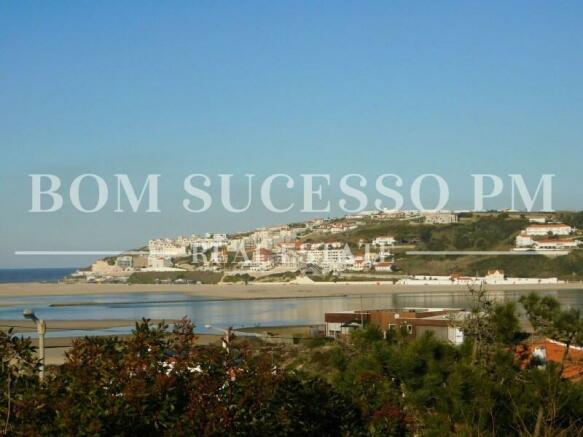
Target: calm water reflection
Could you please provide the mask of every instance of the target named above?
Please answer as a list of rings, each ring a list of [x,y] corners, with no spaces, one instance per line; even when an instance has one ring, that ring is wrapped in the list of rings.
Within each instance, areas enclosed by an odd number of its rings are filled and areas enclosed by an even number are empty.
[[[368,295],[344,297],[241,300],[232,301],[216,300],[209,298],[194,298],[182,293],[137,293],[113,295],[93,295],[73,297],[63,296],[0,299],[0,320],[15,320],[22,319],[22,310],[26,307],[31,307],[38,315],[46,320],[90,320],[111,319],[138,320],[144,318],[174,320],[188,315],[201,329],[206,323],[219,327],[233,326],[238,327],[307,324],[323,324],[324,312],[345,310],[414,307],[465,308],[468,303],[467,293],[462,290],[457,292],[394,292],[381,295]],[[556,297],[564,307],[583,308],[583,290],[561,290],[559,291],[542,291],[538,293]],[[490,292],[493,297],[500,301],[517,300],[524,292],[513,292]],[[128,333],[128,328],[116,328],[101,333]],[[76,304],[71,306],[61,306],[72,301]]]

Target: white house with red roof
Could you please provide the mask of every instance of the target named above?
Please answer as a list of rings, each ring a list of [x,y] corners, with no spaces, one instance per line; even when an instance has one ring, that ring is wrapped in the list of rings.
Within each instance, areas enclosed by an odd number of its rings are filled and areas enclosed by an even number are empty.
[[[534,241],[534,248],[541,250],[563,250],[574,249],[579,246],[579,241],[572,239],[545,239],[541,240]]]
[[[392,272],[394,269],[394,264],[390,262],[378,262],[374,264],[374,267],[375,271],[384,272]]]
[[[253,253],[253,262],[251,266],[251,270],[258,271],[263,271],[272,269],[274,266],[274,260],[273,256],[272,251],[264,248],[257,248]]]
[[[522,248],[531,247],[534,245],[534,241],[532,237],[527,234],[526,231],[522,231],[516,238],[516,247],[518,248]]]
[[[543,224],[532,224],[527,227],[525,231],[528,236],[545,236],[550,234],[560,236],[564,236],[569,235],[575,230],[570,226],[565,224],[559,223],[547,223]]]

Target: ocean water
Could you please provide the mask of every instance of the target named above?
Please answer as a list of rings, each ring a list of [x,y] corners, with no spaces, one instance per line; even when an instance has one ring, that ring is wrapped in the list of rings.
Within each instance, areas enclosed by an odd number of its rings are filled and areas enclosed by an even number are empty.
[[[162,293],[121,293],[113,295],[100,294],[76,296],[22,296],[0,299],[0,325],[9,320],[15,321],[22,320],[22,310],[29,308],[46,321],[50,336],[89,335],[99,335],[129,333],[134,326],[121,327],[98,331],[57,331],[51,329],[51,321],[72,320],[102,320],[106,319],[129,320],[139,320],[143,317],[154,319],[175,320],[187,316],[196,324],[198,332],[212,332],[219,328],[232,327],[275,326],[313,324],[323,324],[325,312],[352,310],[413,307],[426,308],[467,308],[469,302],[466,291],[459,290],[448,292],[425,292],[395,291],[380,295],[359,295],[325,297],[239,300],[223,300],[209,297],[193,297],[183,293],[170,292]],[[583,290],[547,290],[537,292],[542,295],[553,296],[565,307],[583,309]],[[491,297],[500,302],[515,301],[528,291],[494,291]],[[209,331],[204,326],[208,324],[216,328]]]
[[[56,282],[60,280],[64,277],[74,272],[77,268],[30,268],[8,269],[4,269],[0,268],[0,283],[15,282]]]

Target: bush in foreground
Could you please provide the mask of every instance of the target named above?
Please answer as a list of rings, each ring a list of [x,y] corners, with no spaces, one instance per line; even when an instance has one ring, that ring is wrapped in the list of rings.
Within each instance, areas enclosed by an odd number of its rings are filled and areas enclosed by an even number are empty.
[[[165,435],[238,436],[278,435],[335,436],[380,435],[400,436],[421,435],[551,436],[583,434],[583,385],[563,378],[566,353],[560,363],[541,364],[524,359],[525,334],[520,330],[514,303],[498,305],[490,301],[484,290],[473,292],[471,314],[462,324],[466,342],[459,348],[427,334],[413,341],[402,335],[385,336],[372,326],[355,332],[347,343],[317,339],[277,349],[261,342],[236,339],[227,350],[217,346],[198,346],[192,322],[184,319],[169,330],[167,325],[139,322],[129,338],[89,337],[76,341],[64,365],[50,369],[43,384],[37,381],[38,366],[30,342],[8,333],[0,335],[0,409],[3,432],[12,435]],[[578,310],[560,308],[554,299],[532,295],[521,300],[531,324],[538,333],[572,346],[583,343],[583,320]]]

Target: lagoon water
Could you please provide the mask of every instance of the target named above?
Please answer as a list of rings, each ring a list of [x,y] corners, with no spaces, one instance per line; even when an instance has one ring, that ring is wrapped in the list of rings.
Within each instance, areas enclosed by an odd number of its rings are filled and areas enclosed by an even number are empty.
[[[310,324],[323,324],[324,312],[366,309],[415,307],[422,308],[463,308],[468,306],[468,297],[466,291],[442,292],[412,292],[402,291],[378,295],[302,298],[237,300],[223,300],[195,297],[180,293],[126,293],[114,295],[57,296],[0,298],[0,320],[22,320],[22,309],[31,308],[50,325],[50,320],[138,320],[142,318],[173,320],[187,316],[195,322],[200,333],[205,331],[204,325],[208,324],[217,327],[235,327],[276,326]],[[557,291],[541,291],[537,293],[556,297],[563,306],[583,309],[583,290],[561,290]],[[117,334],[129,333],[131,326],[95,331],[66,331],[50,332],[50,336]],[[499,301],[512,301],[529,292],[508,291],[490,292]]]

